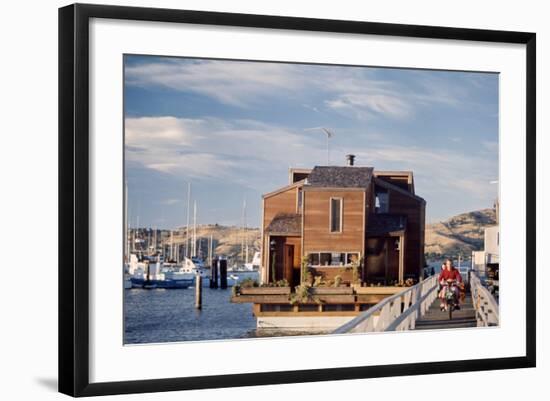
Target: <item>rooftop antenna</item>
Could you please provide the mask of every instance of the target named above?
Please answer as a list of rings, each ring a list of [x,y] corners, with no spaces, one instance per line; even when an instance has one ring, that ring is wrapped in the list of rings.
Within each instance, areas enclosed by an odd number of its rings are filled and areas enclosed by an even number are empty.
[[[319,130],[325,133],[326,134],[327,154],[327,165],[330,165],[330,154],[329,139],[334,135],[333,132],[328,129],[324,127],[313,127],[311,128],[306,128],[305,131]]]

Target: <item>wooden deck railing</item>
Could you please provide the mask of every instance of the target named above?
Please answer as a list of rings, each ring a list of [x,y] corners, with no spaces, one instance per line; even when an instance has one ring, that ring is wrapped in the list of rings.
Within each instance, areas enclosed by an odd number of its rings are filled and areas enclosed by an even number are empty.
[[[414,329],[416,320],[420,317],[424,315],[431,304],[437,296],[438,285],[437,280],[437,276],[432,276],[419,283],[383,300],[347,323],[343,325],[334,331],[335,334],[401,330],[405,330]]]
[[[493,296],[487,288],[483,286],[481,280],[476,273],[472,271],[470,275],[470,289],[475,310],[476,310],[476,318],[478,327],[496,326],[499,325],[499,305]]]

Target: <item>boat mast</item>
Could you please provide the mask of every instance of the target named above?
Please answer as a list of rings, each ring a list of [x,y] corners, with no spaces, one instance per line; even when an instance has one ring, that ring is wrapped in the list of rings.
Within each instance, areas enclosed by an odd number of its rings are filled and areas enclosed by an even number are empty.
[[[175,253],[175,257],[176,263],[179,263],[179,258],[180,244],[179,244],[176,239],[174,246]]]
[[[192,257],[196,257],[196,218],[197,208],[196,201],[194,201],[193,218],[193,236],[192,253]]]
[[[248,264],[249,255],[247,229],[247,225],[246,204],[246,197],[243,202],[243,229],[245,248],[245,258],[244,262]]]
[[[185,242],[186,240],[185,251],[185,256],[188,257],[190,256],[190,249],[189,244],[190,238],[189,233],[190,213],[190,206],[191,188],[191,184],[192,183],[188,182],[187,197],[187,209],[186,230],[186,237]]]
[[[133,244],[134,252],[139,251],[138,247],[136,247],[136,243],[140,244],[138,243],[140,242],[135,242],[138,241],[140,237],[139,232],[139,215],[137,215],[136,218],[136,227],[134,231],[134,239]]]
[[[213,252],[213,236],[214,235],[210,234],[209,243],[209,265],[212,266]]]
[[[170,260],[172,261],[174,260],[173,253],[173,230],[170,230],[170,253],[169,251],[170,256]]]
[[[157,249],[157,228],[155,225],[154,229],[153,240],[153,247],[154,249],[153,251],[156,255]]]
[[[124,216],[125,232],[124,236],[125,244],[125,258],[127,263],[129,263],[130,257],[129,227],[128,214],[128,187],[126,182],[125,184],[125,201]]]

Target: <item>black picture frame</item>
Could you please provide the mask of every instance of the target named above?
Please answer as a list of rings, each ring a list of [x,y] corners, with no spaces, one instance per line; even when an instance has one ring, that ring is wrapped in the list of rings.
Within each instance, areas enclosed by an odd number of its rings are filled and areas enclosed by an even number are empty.
[[[536,33],[408,25],[259,15],[98,5],[74,4],[59,9],[59,254],[63,256],[59,260],[59,391],[72,396],[88,396],[258,385],[443,373],[535,367],[536,363],[536,295],[535,291],[536,271],[536,199],[536,151]],[[210,25],[394,36],[525,44],[526,48],[526,206],[526,271],[526,355],[519,357],[340,368],[289,371],[95,383],[89,382],[89,221],[89,130],[89,70],[89,22],[91,18],[150,21]]]

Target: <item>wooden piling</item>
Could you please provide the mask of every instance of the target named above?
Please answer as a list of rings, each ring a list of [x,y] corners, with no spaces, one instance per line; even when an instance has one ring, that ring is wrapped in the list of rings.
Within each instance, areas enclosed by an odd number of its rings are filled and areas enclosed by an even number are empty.
[[[212,261],[211,266],[211,270],[209,287],[212,288],[218,288],[218,260],[219,259],[215,258]]]
[[[202,278],[199,273],[198,275],[197,273],[195,284],[195,308],[197,309],[201,309],[202,307]]]
[[[227,260],[223,259],[219,260],[219,264],[220,284],[220,288],[222,289],[226,289],[227,287]]]

